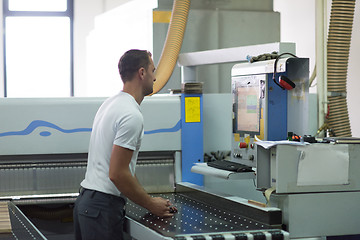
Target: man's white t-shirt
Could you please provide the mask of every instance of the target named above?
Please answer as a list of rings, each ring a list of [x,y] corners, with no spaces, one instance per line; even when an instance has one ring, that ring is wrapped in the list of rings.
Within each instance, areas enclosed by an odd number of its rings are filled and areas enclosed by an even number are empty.
[[[114,144],[134,151],[132,157],[129,167],[131,173],[134,175],[137,158],[144,132],[143,123],[143,116],[140,110],[140,106],[130,94],[121,91],[120,93],[107,99],[100,107],[95,117],[90,140],[87,169],[84,180],[81,182],[81,186],[85,188],[102,192],[118,196],[120,196],[120,192],[109,178],[109,166],[112,149]]]

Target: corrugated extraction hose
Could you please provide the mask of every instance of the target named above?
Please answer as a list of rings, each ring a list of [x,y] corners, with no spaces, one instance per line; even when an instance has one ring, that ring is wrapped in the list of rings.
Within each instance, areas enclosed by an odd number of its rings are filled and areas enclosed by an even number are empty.
[[[154,89],[153,93],[156,93],[162,89],[170,78],[176,64],[177,60],[182,44],[183,38],[185,31],[190,5],[191,0],[174,0],[171,18],[167,35],[166,39],[159,62],[155,74],[156,78],[156,82],[154,84]]]
[[[351,137],[351,133],[346,96],[347,86],[347,74],[349,55],[355,6],[355,0],[333,0],[332,3],[327,48],[327,73],[328,77],[327,84],[328,95],[329,113],[328,123],[331,130],[330,134],[333,136],[342,137]]]

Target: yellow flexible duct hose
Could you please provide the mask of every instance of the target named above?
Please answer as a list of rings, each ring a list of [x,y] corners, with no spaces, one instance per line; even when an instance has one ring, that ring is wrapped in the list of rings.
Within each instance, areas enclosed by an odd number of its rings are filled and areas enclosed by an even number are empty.
[[[156,93],[162,89],[170,78],[176,64],[179,53],[181,48],[189,11],[190,5],[190,0],[174,0],[171,18],[165,43],[162,52],[155,74],[156,78],[154,85],[154,89],[153,93]]]
[[[328,77],[327,82],[327,89],[329,94],[328,101],[330,112],[328,120],[329,127],[331,128],[333,136],[341,137],[351,137],[351,132],[346,97],[347,75],[348,63],[354,13],[356,0],[333,0],[332,3],[330,20],[327,47],[327,73]]]

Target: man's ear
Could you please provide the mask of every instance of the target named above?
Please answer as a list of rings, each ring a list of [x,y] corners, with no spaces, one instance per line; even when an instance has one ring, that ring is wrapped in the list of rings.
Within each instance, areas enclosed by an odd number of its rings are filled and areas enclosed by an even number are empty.
[[[140,78],[143,80],[145,76],[146,70],[145,72],[145,68],[141,67],[140,69],[139,67],[138,73]]]

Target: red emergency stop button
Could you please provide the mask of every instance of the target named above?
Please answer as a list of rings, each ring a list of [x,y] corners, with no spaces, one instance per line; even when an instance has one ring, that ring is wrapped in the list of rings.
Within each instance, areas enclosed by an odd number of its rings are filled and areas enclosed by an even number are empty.
[[[239,144],[239,148],[247,148],[248,146],[246,142],[240,142]]]

